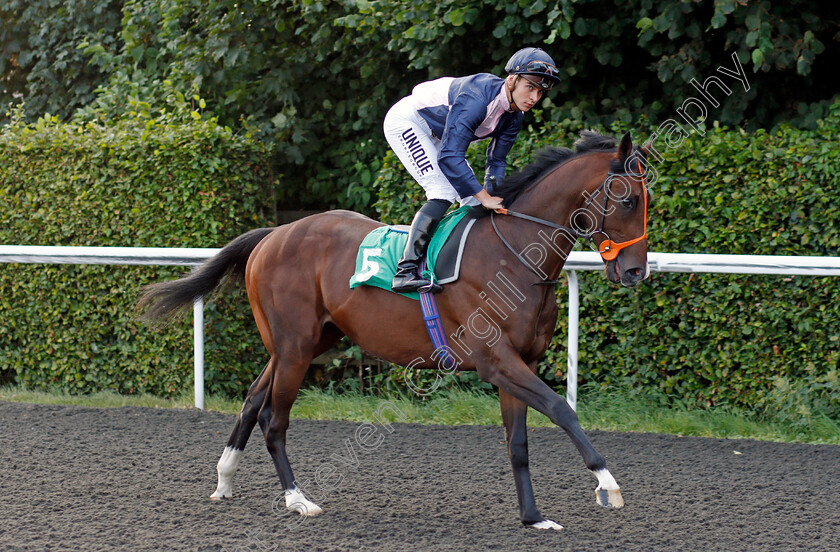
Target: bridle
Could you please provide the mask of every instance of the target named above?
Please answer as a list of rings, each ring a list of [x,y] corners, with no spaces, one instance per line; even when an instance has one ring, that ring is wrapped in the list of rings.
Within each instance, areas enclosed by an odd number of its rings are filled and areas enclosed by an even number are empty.
[[[639,173],[622,173],[608,172],[607,177],[588,199],[584,205],[584,209],[590,206],[599,193],[604,192],[604,200],[599,228],[589,233],[583,233],[574,228],[558,224],[547,220],[521,213],[505,208],[497,209],[491,213],[491,224],[496,234],[505,246],[532,272],[542,280],[536,284],[556,284],[558,280],[547,280],[529,263],[525,260],[501,234],[496,224],[495,219],[495,214],[511,216],[563,231],[577,239],[583,238],[592,239],[596,235],[600,234],[605,237],[598,246],[599,253],[604,261],[608,262],[617,258],[621,250],[647,238],[647,215],[648,193],[640,161],[636,158]],[[613,180],[613,178],[628,175],[640,177],[642,186],[644,206],[644,229],[642,235],[633,239],[618,243],[614,242],[604,228],[607,215],[607,207]]]
[[[641,180],[643,194],[644,208],[644,221],[643,234],[636,238],[619,243],[614,242],[603,229],[606,217],[607,203],[610,196],[610,189],[614,176],[622,176],[615,173],[609,172],[607,178],[592,197],[588,200],[584,207],[588,207],[599,191],[606,186],[604,197],[604,201],[600,229],[595,231],[592,235],[599,233],[604,235],[605,239],[598,245],[599,252],[605,261],[612,261],[617,257],[621,250],[642,240],[647,238],[647,206],[648,202],[647,187],[641,167],[640,160],[636,158],[639,173],[623,173],[638,176]]]

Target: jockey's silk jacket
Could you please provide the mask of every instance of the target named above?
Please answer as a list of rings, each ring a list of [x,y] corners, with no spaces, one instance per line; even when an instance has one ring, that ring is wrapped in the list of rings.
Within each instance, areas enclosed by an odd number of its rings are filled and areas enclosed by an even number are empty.
[[[440,169],[461,197],[472,196],[483,188],[464,157],[471,142],[490,138],[487,153],[485,184],[490,181],[490,176],[495,177],[497,183],[503,182],[506,168],[506,158],[520,130],[524,113],[512,110],[504,88],[504,79],[491,74],[483,73],[459,78],[445,77],[419,84],[411,91],[418,112],[428,124],[435,137],[441,140],[438,162]]]

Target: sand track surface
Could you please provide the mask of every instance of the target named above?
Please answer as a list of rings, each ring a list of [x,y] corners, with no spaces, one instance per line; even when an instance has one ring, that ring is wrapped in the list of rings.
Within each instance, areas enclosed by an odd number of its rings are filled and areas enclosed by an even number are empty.
[[[529,432],[531,468],[538,505],[545,516],[565,526],[564,531],[540,531],[521,527],[502,427],[392,425],[393,433],[382,427],[362,441],[374,446],[362,447],[356,437],[360,423],[293,420],[288,437],[288,451],[296,477],[325,512],[321,517],[303,519],[273,510],[281,488],[258,428],[254,431],[234,480],[234,499],[218,502],[208,500],[216,485],[215,467],[236,417],[231,415],[193,410],[134,408],[107,409],[0,402],[0,550],[135,551],[462,551],[466,550],[589,551],[840,551],[840,447],[590,431],[590,436],[622,488],[627,507],[613,511],[595,505],[595,480],[568,439],[559,429],[535,429]]]

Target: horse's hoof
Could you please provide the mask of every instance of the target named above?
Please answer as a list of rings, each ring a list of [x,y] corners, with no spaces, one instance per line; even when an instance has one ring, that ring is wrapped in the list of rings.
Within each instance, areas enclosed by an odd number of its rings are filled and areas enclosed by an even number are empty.
[[[302,516],[314,517],[323,513],[323,509],[306,498],[304,494],[296,488],[285,492],[286,510],[299,512],[298,513]]]
[[[610,490],[596,489],[596,502],[600,505],[609,508],[618,509],[624,507],[624,501],[620,489]]]
[[[210,497],[211,500],[217,501],[224,500],[232,498],[232,493],[228,492],[221,492],[217,489]]]
[[[323,509],[307,500],[306,503],[296,502],[286,508],[290,511],[294,511],[298,512],[301,516],[305,516],[312,517],[317,516],[323,513]]]
[[[542,521],[531,524],[526,524],[526,527],[540,529],[545,529],[562,530],[564,527],[557,523],[547,519],[542,520]]]

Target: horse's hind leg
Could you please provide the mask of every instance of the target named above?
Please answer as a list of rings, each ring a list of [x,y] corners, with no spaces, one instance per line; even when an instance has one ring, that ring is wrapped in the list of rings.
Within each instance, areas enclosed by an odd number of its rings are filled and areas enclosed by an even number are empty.
[[[273,369],[270,388],[259,414],[258,419],[263,432],[267,448],[271,456],[284,491],[286,508],[291,511],[295,511],[305,516],[314,516],[324,512],[319,506],[307,499],[296,483],[286,451],[286,434],[289,426],[290,412],[313,355],[302,353],[300,348],[294,346],[294,352],[282,355],[282,359],[275,363],[274,356],[269,364]]]
[[[232,480],[239,463],[243,451],[257,420],[258,413],[264,401],[271,379],[266,375],[269,365],[267,365],[252,384],[247,394],[241,410],[237,416],[237,420],[223,452],[217,464],[218,481],[217,488],[210,498],[216,500],[232,497]]]

